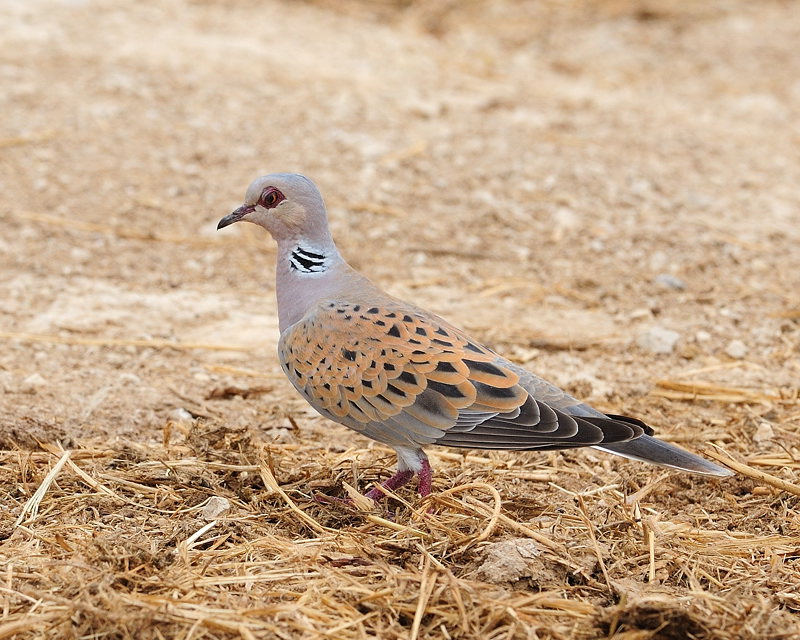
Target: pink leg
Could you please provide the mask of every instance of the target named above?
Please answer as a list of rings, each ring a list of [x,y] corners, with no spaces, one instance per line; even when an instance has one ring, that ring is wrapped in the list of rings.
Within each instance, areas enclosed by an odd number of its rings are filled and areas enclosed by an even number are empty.
[[[390,491],[393,491],[406,485],[413,477],[415,473],[409,469],[397,470],[397,472],[378,487],[375,487],[364,494],[368,498],[374,501],[378,501],[385,498],[385,494],[380,487],[382,487]],[[430,495],[432,488],[432,470],[426,455],[420,450],[418,455],[421,463],[421,468],[417,473],[419,482],[418,487],[418,493],[423,497]],[[319,502],[349,504],[353,502],[348,498],[336,498],[322,494],[318,494],[313,497]]]
[[[389,490],[393,491],[405,485],[410,481],[414,474],[411,470],[402,470],[404,471],[399,471],[380,485]],[[369,498],[375,501],[382,499],[386,496],[379,488],[375,487],[366,493],[365,497]]]
[[[422,466],[418,474],[418,492],[423,498],[431,494],[432,486],[432,469],[426,456],[422,460]]]

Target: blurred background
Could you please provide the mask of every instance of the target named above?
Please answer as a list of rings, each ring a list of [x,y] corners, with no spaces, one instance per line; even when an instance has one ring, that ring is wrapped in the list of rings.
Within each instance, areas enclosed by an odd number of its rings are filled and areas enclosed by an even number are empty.
[[[392,292],[429,307],[576,391],[618,404],[652,389],[652,379],[720,364],[725,384],[780,387],[797,383],[800,204],[800,22],[793,2],[658,2],[615,0],[520,2],[282,2],[179,0],[144,3],[36,0],[3,3],[0,104],[1,328],[0,380],[7,394],[0,413],[0,436],[28,419],[65,433],[105,431],[110,417],[117,432],[159,427],[175,399],[166,386],[205,390],[219,384],[204,365],[221,361],[279,373],[274,354],[273,246],[261,230],[242,225],[217,234],[214,222],[240,203],[252,178],[273,171],[300,171],[316,181],[328,203],[334,232],[344,256]],[[109,340],[148,340],[248,347],[248,352],[174,350],[129,344],[109,349]]]

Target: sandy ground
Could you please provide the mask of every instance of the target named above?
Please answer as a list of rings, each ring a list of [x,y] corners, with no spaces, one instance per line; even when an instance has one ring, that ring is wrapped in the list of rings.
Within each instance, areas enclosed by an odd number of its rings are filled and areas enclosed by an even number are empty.
[[[3,484],[0,566],[1,637],[234,637],[729,638],[800,638],[800,518],[797,495],[745,476],[719,482],[684,477],[590,452],[473,456],[434,451],[438,492],[470,481],[497,485],[505,514],[557,541],[579,540],[593,560],[584,581],[553,572],[554,564],[513,570],[501,564],[521,529],[495,523],[488,535],[461,548],[434,526],[410,547],[379,546],[399,532],[309,501],[309,487],[341,492],[342,480],[362,486],[384,476],[392,461],[387,452],[316,416],[296,397],[277,365],[272,243],[261,230],[241,225],[216,233],[215,221],[238,205],[251,178],[272,171],[301,171],[320,185],[342,254],[390,291],[436,311],[510,357],[609,411],[641,416],[666,437],[699,449],[711,441],[750,467],[792,483],[800,472],[800,55],[800,13],[793,2],[347,2],[166,1],[154,2],[16,0],[0,4],[0,221],[0,440]],[[303,591],[302,568],[318,560],[296,552],[274,565],[292,584],[229,581],[178,588],[168,571],[204,549],[178,545],[206,522],[183,522],[181,513],[216,495],[235,496],[230,521],[271,522],[268,535],[323,555],[345,539],[374,552],[366,561],[382,570],[320,564],[325,589]],[[237,493],[220,469],[145,480],[139,465],[170,459],[257,466],[264,457],[292,505],[341,535],[335,543],[290,517],[268,518],[288,504],[268,482]],[[149,580],[98,580],[76,566],[106,566],[108,522],[123,533],[121,548],[144,544]],[[109,500],[76,520],[76,500],[91,504],[103,486],[153,509],[160,498],[140,488],[171,484],[181,504],[164,506],[160,537],[134,508]],[[65,466],[35,517],[16,530],[11,525],[61,453],[69,448],[80,471]],[[219,546],[262,542],[267,532],[222,521]],[[266,610],[279,604],[329,612],[296,624]],[[385,594],[345,613],[329,603],[361,590]],[[638,517],[623,497],[648,486]],[[402,589],[388,579],[391,566],[411,577]],[[117,471],[134,474],[139,487],[109,480]],[[106,575],[135,571],[127,561],[105,567]],[[412,511],[400,507],[394,522],[409,525]],[[206,612],[193,616],[178,608],[188,602]]]

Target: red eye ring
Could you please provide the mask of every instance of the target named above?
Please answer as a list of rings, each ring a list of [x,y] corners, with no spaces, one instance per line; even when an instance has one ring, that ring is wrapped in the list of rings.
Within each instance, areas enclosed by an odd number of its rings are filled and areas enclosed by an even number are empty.
[[[267,187],[262,193],[257,203],[266,208],[273,208],[286,198],[279,190],[274,187]]]

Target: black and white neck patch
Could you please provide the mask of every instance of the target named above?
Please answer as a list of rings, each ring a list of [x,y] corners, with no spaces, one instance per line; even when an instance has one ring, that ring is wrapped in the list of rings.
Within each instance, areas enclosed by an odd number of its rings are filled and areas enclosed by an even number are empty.
[[[328,269],[328,261],[326,256],[317,249],[311,250],[298,245],[291,253],[289,258],[290,268],[295,271],[308,274],[317,273],[322,273]]]

